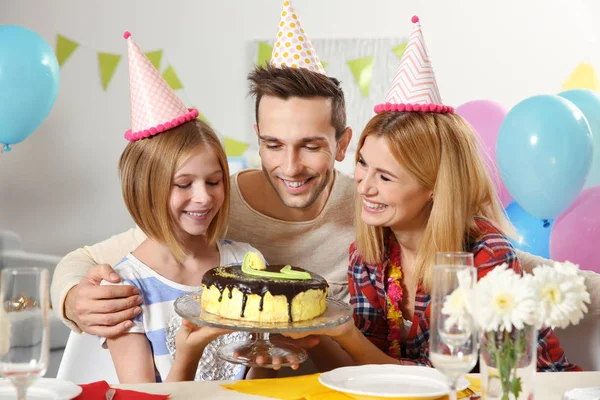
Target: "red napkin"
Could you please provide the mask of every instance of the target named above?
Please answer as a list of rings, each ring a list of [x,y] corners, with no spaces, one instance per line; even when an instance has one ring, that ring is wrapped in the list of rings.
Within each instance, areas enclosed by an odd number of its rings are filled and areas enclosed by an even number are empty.
[[[110,386],[106,381],[99,381],[94,383],[78,385],[83,389],[80,395],[73,400],[106,400],[106,393]],[[116,392],[112,400],[134,400],[151,399],[160,400],[167,399],[170,395],[156,394],[151,394],[129,390],[120,389],[116,389]]]

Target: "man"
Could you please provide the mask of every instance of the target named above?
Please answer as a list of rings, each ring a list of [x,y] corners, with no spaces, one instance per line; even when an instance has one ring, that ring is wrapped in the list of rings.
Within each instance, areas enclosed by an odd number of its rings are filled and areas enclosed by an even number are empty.
[[[306,69],[268,66],[257,68],[250,74],[251,92],[256,98],[256,121],[255,130],[259,141],[262,170],[244,171],[231,177],[232,194],[230,227],[227,236],[233,240],[248,242],[261,251],[268,262],[276,264],[292,264],[319,273],[327,279],[330,285],[330,295],[343,300],[348,298],[346,270],[349,244],[354,240],[353,221],[353,180],[335,171],[334,162],[343,160],[352,135],[351,129],[346,126],[346,118],[344,96],[337,80]],[[74,251],[66,256],[56,268],[52,286],[53,304],[71,328],[100,336],[111,337],[127,331],[131,319],[141,311],[137,305],[141,303],[134,288],[127,286],[98,286],[101,280],[119,281],[109,265],[113,265],[145,239],[145,235],[138,229],[133,229],[98,244]],[[94,264],[105,264],[93,268]]]

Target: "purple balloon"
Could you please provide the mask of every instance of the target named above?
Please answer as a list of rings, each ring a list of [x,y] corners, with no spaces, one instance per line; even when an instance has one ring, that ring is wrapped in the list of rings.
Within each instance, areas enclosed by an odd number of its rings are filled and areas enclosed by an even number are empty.
[[[550,255],[553,260],[560,261],[570,261],[579,265],[581,269],[594,271],[600,274],[600,185],[587,188],[583,190],[565,212],[556,219],[550,235]]]
[[[456,113],[463,117],[474,129],[478,133],[480,140],[480,146],[488,172],[491,177],[502,205],[506,207],[513,199],[511,195],[501,179],[496,160],[496,142],[500,127],[507,113],[506,109],[502,105],[490,100],[475,100],[466,103],[456,108]]]

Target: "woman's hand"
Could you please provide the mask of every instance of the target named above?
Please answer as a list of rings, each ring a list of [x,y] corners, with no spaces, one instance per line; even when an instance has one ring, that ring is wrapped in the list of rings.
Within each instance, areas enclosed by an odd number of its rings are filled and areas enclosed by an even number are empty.
[[[271,357],[267,355],[257,355],[255,359],[256,364],[261,365],[272,365],[272,370],[278,370],[281,368],[281,364],[292,364],[288,366],[294,370],[298,369],[300,365],[300,360],[295,356],[290,355],[290,356]],[[278,334],[270,336],[270,341],[274,344],[283,344],[292,345],[304,349],[309,349],[319,344],[319,338],[315,336],[307,336],[298,340],[282,336]]]
[[[343,324],[335,327],[312,331],[307,332],[291,333],[282,333],[283,336],[289,337],[293,339],[299,339],[304,338],[310,336],[319,336],[317,335],[329,336],[335,339],[335,338],[343,336],[348,334],[355,328],[354,322],[351,318],[350,320]]]

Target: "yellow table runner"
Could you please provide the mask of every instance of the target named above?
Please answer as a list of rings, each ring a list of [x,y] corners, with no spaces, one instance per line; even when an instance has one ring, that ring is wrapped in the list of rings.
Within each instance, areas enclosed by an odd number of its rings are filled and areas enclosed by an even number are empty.
[[[328,388],[319,383],[318,378],[320,374],[316,374],[285,378],[267,379],[247,380],[239,381],[233,384],[222,384],[223,387],[246,394],[257,395],[285,400],[345,400],[354,399],[351,396]],[[469,389],[462,391],[457,394],[458,399],[468,399],[472,393],[480,391],[480,379],[466,376],[470,383]],[[448,400],[448,396],[444,396],[437,400]],[[369,399],[377,399],[377,397],[369,397]],[[420,400],[416,398],[413,400]]]

